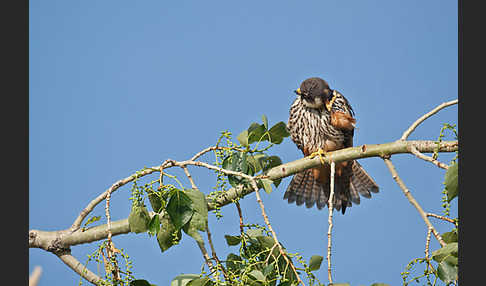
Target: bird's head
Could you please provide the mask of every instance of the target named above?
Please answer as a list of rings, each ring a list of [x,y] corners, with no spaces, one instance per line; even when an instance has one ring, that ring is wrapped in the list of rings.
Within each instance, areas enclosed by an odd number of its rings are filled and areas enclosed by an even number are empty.
[[[303,81],[298,89],[294,91],[302,100],[305,106],[312,108],[319,109],[323,108],[326,103],[330,101],[333,95],[333,91],[329,87],[328,83],[322,79],[317,77],[313,77],[307,79]]]

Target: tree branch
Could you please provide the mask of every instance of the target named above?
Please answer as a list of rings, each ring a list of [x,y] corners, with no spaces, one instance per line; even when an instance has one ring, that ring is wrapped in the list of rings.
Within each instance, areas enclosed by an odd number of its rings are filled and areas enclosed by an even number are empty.
[[[295,267],[292,262],[287,256],[280,243],[275,232],[272,227],[269,221],[267,214],[266,214],[264,206],[259,193],[259,189],[255,180],[253,178],[251,181],[251,185],[254,190],[256,195],[257,201],[259,203],[264,220],[268,227],[272,235],[276,245],[278,246],[280,254],[281,254],[286,261],[291,267],[296,276],[298,282],[304,286],[305,286],[304,282],[301,279]]]
[[[401,140],[406,140],[413,131],[424,121],[439,111],[444,108],[458,103],[458,99],[443,103],[439,105],[435,108],[429,112],[418,119],[405,131],[400,139]]]
[[[40,279],[40,277],[42,273],[42,269],[40,266],[36,266],[29,277],[29,286],[37,286]]]
[[[328,231],[327,236],[328,234],[327,258],[328,262],[328,279],[331,286],[333,282],[332,278],[331,265],[331,236],[333,225],[333,220],[332,222],[333,214],[333,203],[334,195],[335,167],[335,163],[331,161],[330,180],[330,194],[328,202],[329,215],[328,216],[328,225],[329,223]]]
[[[79,275],[85,279],[89,282],[96,285],[97,283],[98,282],[102,280],[101,277],[100,277],[92,272],[83,265],[74,257],[69,253],[56,253],[56,254],[66,265],[72,269]]]
[[[423,160],[430,162],[440,168],[445,169],[447,170],[449,166],[429,156],[427,156],[418,151],[416,147],[412,145],[411,148],[411,152],[417,157]]]
[[[426,213],[423,210],[420,205],[415,199],[412,195],[409,190],[399,176],[390,159],[388,158],[384,158],[384,161],[391,173],[393,178],[397,183],[411,204],[415,207],[426,224],[431,230],[434,235],[441,245],[441,246],[445,246],[446,244],[443,240],[439,233],[437,231],[433,226],[429,220]]]

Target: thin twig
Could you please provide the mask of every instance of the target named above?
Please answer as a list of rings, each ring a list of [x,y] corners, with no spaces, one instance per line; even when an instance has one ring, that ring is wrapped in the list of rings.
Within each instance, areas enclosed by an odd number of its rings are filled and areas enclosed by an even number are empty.
[[[218,150],[232,150],[241,151],[245,151],[244,149],[233,147],[212,146],[211,146],[201,151],[193,156],[190,160],[190,161],[194,161],[204,154],[211,151]]]
[[[447,221],[455,225],[456,225],[456,221],[452,219],[442,216],[432,213],[427,213],[425,214],[429,217],[432,217],[446,221]]]
[[[134,180],[138,177],[142,177],[151,173],[159,171],[159,167],[155,167],[153,168],[149,168],[145,169],[137,174],[134,174],[130,176],[120,180],[116,182],[107,190],[94,199],[83,209],[70,228],[71,232],[77,231],[80,227],[82,222],[91,211],[101,202],[106,199],[107,196],[126,184]]]
[[[411,145],[410,147],[412,154],[421,159],[432,163],[438,167],[447,170],[449,166],[429,156],[425,155],[419,151],[417,149],[414,145]]]
[[[189,180],[193,189],[199,191],[198,187],[195,184],[194,180],[192,178],[191,174],[189,172],[187,167],[185,166],[180,167],[184,170],[185,174]]]
[[[89,282],[95,285],[97,285],[98,282],[102,280],[99,276],[95,274],[88,269],[69,253],[55,253],[67,266],[73,270],[79,275],[85,279]]]
[[[218,270],[215,268],[207,251],[205,247],[204,242],[196,240],[198,247],[199,247],[204,259],[206,263],[210,269],[212,271]]]
[[[333,214],[333,208],[334,208],[333,204],[334,194],[335,168],[335,164],[332,160],[331,162],[330,181],[330,194],[328,202],[328,207],[329,211],[328,222],[329,226],[327,236],[328,234],[327,258],[328,262],[328,279],[330,284],[334,283],[333,282],[331,273],[331,234],[333,226],[333,220],[332,222]]]
[[[108,259],[108,263],[113,263],[114,268],[112,272],[114,281],[120,281],[121,279],[118,265],[115,258],[113,258],[114,253],[119,251],[115,248],[115,247],[112,240],[111,221],[111,217],[109,209],[110,207],[111,191],[111,187],[106,197],[105,213],[107,220],[107,242],[106,251]]]
[[[406,140],[409,136],[417,127],[420,124],[428,118],[430,117],[439,111],[444,108],[458,103],[458,99],[443,103],[439,105],[435,108],[429,112],[418,119],[405,131],[400,139],[401,140]]]
[[[397,183],[411,204],[415,207],[426,224],[426,225],[432,229],[432,232],[441,245],[441,246],[445,246],[446,244],[440,235],[430,222],[426,214],[423,210],[420,205],[415,199],[399,176],[395,168],[390,159],[385,157],[383,159],[386,165],[391,173],[393,178]]]
[[[272,256],[273,256],[273,251],[277,245],[277,243],[275,243],[272,247],[269,252],[269,254],[265,260],[265,261],[264,265],[268,265],[269,258]]]
[[[42,269],[40,266],[36,266],[33,270],[30,276],[29,277],[29,286],[37,286],[40,279],[40,277],[42,273]]]
[[[231,282],[228,275],[227,276],[226,270],[222,264],[216,253],[212,240],[212,236],[209,227],[207,220],[206,222],[206,226],[208,241],[209,242],[213,257],[217,263],[217,266],[220,267],[224,277],[226,281]]]
[[[163,185],[163,176],[164,174],[163,169],[163,165],[161,165],[159,171],[160,169],[159,180],[159,186],[158,190],[161,190]]]
[[[430,240],[431,236],[432,228],[429,227],[427,233],[426,241],[425,252],[425,257],[427,264],[426,272],[427,271],[430,269],[428,268],[433,269],[431,263],[430,264],[429,254],[429,250]]]
[[[239,217],[240,229],[240,235],[243,235],[244,229],[243,219],[242,215],[242,211],[238,200],[235,201],[235,205],[236,205]]]
[[[279,251],[283,257],[286,261],[288,265],[290,265],[293,271],[294,272],[299,283],[305,286],[304,282],[301,279],[295,267],[290,259],[288,258],[281,245],[277,238],[277,236],[270,223],[263,204],[256,181],[252,178],[250,181],[256,195],[257,201],[259,203],[262,213],[263,218],[269,229],[272,234],[273,238],[278,246],[279,247]]]

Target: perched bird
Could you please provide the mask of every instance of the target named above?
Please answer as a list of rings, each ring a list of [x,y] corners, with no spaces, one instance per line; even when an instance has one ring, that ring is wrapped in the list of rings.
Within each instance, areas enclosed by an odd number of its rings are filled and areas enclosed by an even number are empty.
[[[353,140],[355,124],[354,111],[346,98],[339,92],[330,88],[327,82],[320,78],[314,77],[304,80],[295,92],[297,96],[290,109],[287,128],[293,141],[305,156],[314,155],[324,155],[328,152],[353,146]],[[347,207],[351,207],[352,203],[360,204],[360,195],[367,198],[371,197],[371,192],[375,193],[379,190],[378,186],[357,161],[350,161],[335,163],[335,177],[333,206],[344,214]],[[319,210],[327,205],[330,192],[330,164],[323,164],[318,167],[305,170],[294,175],[284,195],[284,199],[291,203],[296,202],[297,205],[301,205],[305,202],[306,208],[311,208],[315,203]]]

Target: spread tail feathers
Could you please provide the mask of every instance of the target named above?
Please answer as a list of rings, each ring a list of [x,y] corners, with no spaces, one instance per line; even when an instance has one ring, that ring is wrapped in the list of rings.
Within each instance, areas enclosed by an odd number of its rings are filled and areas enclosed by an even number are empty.
[[[357,196],[357,192],[362,196],[367,198],[371,198],[371,194],[370,192],[374,193],[378,193],[379,189],[378,185],[375,182],[367,173],[360,164],[355,160],[352,166],[352,170],[353,174],[350,181],[350,189],[352,194],[354,192],[351,197],[353,202],[359,205],[359,196]],[[357,202],[354,201],[353,198],[357,198]]]
[[[336,180],[333,205],[338,211],[342,209],[343,215],[347,207],[351,207],[352,203],[360,204],[360,195],[367,198],[371,198],[371,193],[377,193],[379,189],[378,186],[357,161],[352,161],[352,174],[348,180]],[[317,208],[321,209],[328,205],[328,200],[330,193],[330,187],[329,183],[323,184],[317,181],[314,177],[311,169],[307,169],[294,175],[283,197],[289,203],[295,203],[300,206],[305,203],[307,208],[311,208],[316,204]]]

